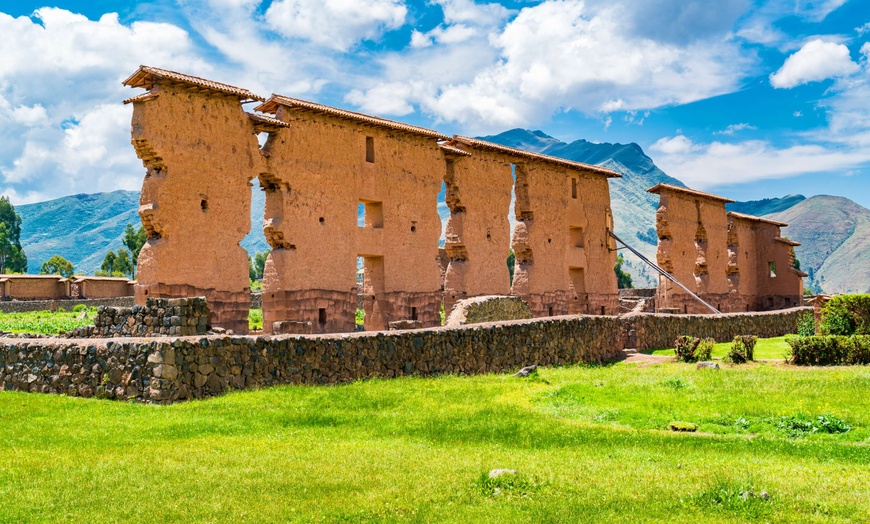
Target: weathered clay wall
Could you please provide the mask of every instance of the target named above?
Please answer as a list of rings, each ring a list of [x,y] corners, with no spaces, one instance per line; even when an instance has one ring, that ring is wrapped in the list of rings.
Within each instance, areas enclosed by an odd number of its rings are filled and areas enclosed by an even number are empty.
[[[781,223],[737,213],[726,213],[724,206],[728,199],[688,189],[660,184],[649,190],[660,195],[660,204],[657,213],[657,227],[659,238],[657,257],[660,266],[719,311],[728,312],[782,309],[800,305],[803,288],[800,272],[792,268],[793,248],[790,242],[779,237]],[[656,297],[657,306],[661,310],[688,313],[708,313],[708,309],[676,285],[660,276]],[[771,276],[770,263],[775,263],[777,276]]]
[[[145,306],[120,307],[100,306],[92,326],[84,326],[66,334],[71,338],[104,338],[121,337],[184,336],[201,335],[206,333],[210,311],[204,298],[200,297],[168,299],[148,298]]]
[[[3,298],[24,300],[35,299],[57,299],[69,297],[69,280],[56,275],[0,275],[3,282]]]
[[[450,211],[445,238],[445,250],[450,260],[445,274],[444,305],[445,311],[449,312],[457,300],[480,295],[506,295],[510,293],[510,277],[506,262],[511,245],[508,215],[513,185],[510,159],[502,155],[482,150],[475,150],[472,156],[455,155],[448,158],[445,177],[446,203]]]
[[[731,341],[736,335],[755,335],[759,337],[773,337],[796,333],[798,320],[803,315],[813,313],[812,307],[800,307],[777,311],[746,313],[732,313],[720,315],[672,315],[666,314],[632,313],[621,317],[623,331],[627,340],[639,350],[673,347],[675,339],[683,334],[703,338],[710,337],[719,342]]]
[[[137,303],[144,304],[147,297],[207,296],[212,309],[212,324],[246,333],[249,297],[248,256],[238,244],[250,230],[250,181],[262,171],[258,144],[251,121],[242,108],[239,97],[205,90],[198,90],[188,85],[158,79],[149,92],[154,96],[133,101],[132,141],[147,170],[142,189],[139,214],[149,236],[138,257]]]
[[[130,296],[134,296],[134,283],[126,279],[120,278],[88,277],[76,278],[74,284],[79,287],[79,296],[83,298],[93,299],[108,298]]]
[[[369,334],[255,337],[216,336],[167,339],[61,340],[0,339],[0,389],[163,402],[218,395],[230,389],[252,388],[286,383],[331,384],[376,377],[394,377],[408,375],[470,374],[513,371],[527,365],[564,365],[582,362],[602,362],[615,359],[623,348],[617,317],[561,317],[544,320],[483,324],[459,328],[442,328]]]
[[[545,316],[580,312],[602,314],[615,313],[618,307],[617,289],[613,266],[617,257],[606,231],[613,228],[607,178],[542,162],[529,162],[516,164],[516,197],[515,210],[517,219],[512,242],[517,258],[512,294],[519,296],[528,302],[536,316]]]

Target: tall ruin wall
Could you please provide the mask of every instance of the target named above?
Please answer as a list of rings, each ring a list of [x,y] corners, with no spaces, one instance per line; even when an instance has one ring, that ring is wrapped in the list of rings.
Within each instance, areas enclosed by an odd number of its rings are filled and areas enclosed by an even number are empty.
[[[657,218],[658,245],[657,264],[701,298],[721,312],[764,311],[800,306],[803,289],[802,277],[807,275],[794,268],[794,246],[798,244],[781,237],[781,228],[787,224],[738,213],[726,213],[725,204],[732,201],[719,196],[665,184],[660,184],[648,190],[660,196]],[[709,313],[709,309],[673,282],[660,277],[656,295],[656,303],[659,310],[685,313]]]
[[[363,262],[362,296],[366,330],[384,330],[393,322],[410,321],[425,327],[439,325],[441,307],[465,297],[511,293],[528,301],[536,317],[573,313],[611,314],[617,311],[615,252],[606,231],[613,226],[607,178],[620,175],[605,169],[479,141],[278,95],[265,101],[244,89],[143,65],[124,84],[149,90],[128,100],[134,106],[132,142],[146,169],[139,212],[149,237],[140,254],[136,302],[142,305],[148,297],[206,296],[212,307],[211,325],[247,333],[248,261],[239,242],[249,230],[250,186],[256,176],[267,195],[263,229],[272,250],[266,262],[262,300],[265,332],[325,333],[353,331],[355,323],[358,260]],[[449,261],[442,277],[438,249],[441,226],[436,200],[443,184],[450,212],[445,249]],[[518,255],[513,288],[505,263],[511,246]],[[518,224],[511,238],[508,216],[511,199],[516,198]],[[262,100],[255,113],[245,113],[242,102]],[[256,135],[266,138],[261,149]]]

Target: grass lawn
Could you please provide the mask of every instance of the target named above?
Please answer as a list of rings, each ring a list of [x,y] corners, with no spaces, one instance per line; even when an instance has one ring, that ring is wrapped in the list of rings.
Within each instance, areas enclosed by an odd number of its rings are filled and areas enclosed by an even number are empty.
[[[16,333],[27,333],[56,334],[67,331],[86,325],[93,325],[97,309],[91,307],[87,312],[87,318],[78,319],[82,311],[68,312],[59,310],[55,312],[47,311],[25,312],[6,313],[0,312],[0,331]]]
[[[763,339],[759,339],[754,349],[754,359],[785,359],[789,356],[790,346],[785,342],[786,336]],[[732,343],[730,342],[716,343],[711,354],[714,359],[721,359],[727,355]],[[645,351],[643,352],[662,356],[674,356],[674,348]],[[789,335],[790,338],[796,335]]]
[[[671,363],[642,367],[624,362],[610,366],[544,369],[527,380],[506,375],[375,380],[334,387],[288,386],[166,406],[5,392],[0,396],[0,522],[749,522],[866,522],[870,506],[870,368],[797,368],[771,362],[725,367],[719,371],[697,370],[694,365]],[[672,420],[696,423],[698,433],[674,433],[665,429]],[[488,481],[485,474],[495,468],[515,468],[519,474]]]

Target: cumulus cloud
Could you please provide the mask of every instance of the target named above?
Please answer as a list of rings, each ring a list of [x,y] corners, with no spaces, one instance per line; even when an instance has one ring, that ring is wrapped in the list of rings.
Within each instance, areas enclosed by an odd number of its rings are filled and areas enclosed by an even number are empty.
[[[746,141],[734,144],[716,142],[698,145],[684,136],[660,138],[650,149],[655,153],[654,158],[657,165],[670,175],[679,179],[691,187],[704,189],[765,179],[784,178],[804,174],[846,170],[870,161],[870,150],[844,148],[814,144],[777,147],[767,141]]]
[[[732,124],[727,126],[726,129],[714,132],[714,134],[725,135],[733,135],[737,132],[744,130],[756,130],[758,127],[745,123],[739,123],[737,124]]]
[[[478,39],[450,66],[465,71],[464,77],[447,80],[436,73],[420,71],[422,77],[414,77],[427,84],[428,88],[395,95],[408,96],[403,107],[418,106],[441,121],[455,122],[471,132],[497,130],[505,127],[540,123],[556,112],[572,109],[596,116],[613,111],[636,111],[697,100],[734,90],[753,62],[741,55],[739,47],[728,39],[727,24],[713,25],[718,31],[703,33],[684,41],[658,40],[636,34],[628,20],[636,16],[633,3],[593,2],[547,0],[537,5],[524,8],[502,28],[491,31],[487,39]],[[412,45],[443,50],[432,35],[412,35]],[[466,67],[465,61],[489,56],[489,62],[479,68]],[[410,52],[397,60],[412,66],[417,56]],[[367,90],[376,93],[372,85],[353,98],[363,105]],[[401,79],[389,76],[382,84],[395,83]]]
[[[811,82],[850,75],[858,70],[860,66],[851,60],[848,48],[842,44],[815,39],[802,46],[800,50],[788,57],[782,67],[770,76],[770,84],[776,88],[790,88]]]
[[[304,39],[329,48],[345,51],[360,40],[377,38],[385,31],[395,29],[403,25],[408,10],[401,0],[277,0],[266,10],[265,17],[269,27],[286,37]]]

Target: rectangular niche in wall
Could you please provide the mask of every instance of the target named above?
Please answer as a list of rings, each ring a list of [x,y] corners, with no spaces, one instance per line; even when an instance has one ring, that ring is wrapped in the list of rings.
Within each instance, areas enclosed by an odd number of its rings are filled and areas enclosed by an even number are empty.
[[[371,163],[375,163],[375,158],[374,139],[373,137],[366,137],[366,162]]]
[[[381,202],[368,200],[360,200],[358,207],[358,225],[361,227],[365,227],[378,229],[383,228],[383,203]],[[362,217],[359,216],[360,209],[362,212]]]
[[[569,227],[569,247],[584,248],[584,243],[583,228],[579,227]]]

